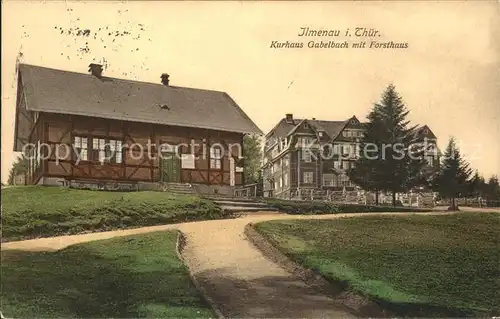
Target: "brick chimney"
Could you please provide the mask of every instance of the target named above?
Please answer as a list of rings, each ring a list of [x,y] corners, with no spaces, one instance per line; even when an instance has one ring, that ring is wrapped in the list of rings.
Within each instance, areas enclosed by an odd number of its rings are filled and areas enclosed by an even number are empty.
[[[164,72],[161,76],[161,81],[163,85],[168,86],[169,86],[169,74],[165,73]]]
[[[99,64],[92,63],[90,64],[89,65],[89,72],[93,75],[98,78],[102,78],[103,66]]]
[[[292,123],[293,125],[293,114],[288,113],[287,115],[286,113],[286,118],[285,118],[287,123]]]

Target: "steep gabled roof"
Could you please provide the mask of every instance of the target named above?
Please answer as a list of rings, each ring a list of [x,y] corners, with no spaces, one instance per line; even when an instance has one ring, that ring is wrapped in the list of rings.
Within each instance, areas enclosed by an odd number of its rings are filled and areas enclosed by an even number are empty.
[[[331,139],[335,139],[345,126],[348,120],[340,121],[334,121],[312,120],[307,119],[307,122],[317,131],[324,131]],[[304,119],[295,119],[291,122],[287,122],[285,119],[281,119],[275,127],[268,133],[269,135],[272,131],[276,137],[284,137],[288,136],[294,132],[304,121]]]
[[[320,129],[326,132],[326,133],[331,139],[335,139],[340,133],[343,129],[347,123],[347,121],[328,121],[310,120],[312,121],[307,121],[316,127],[318,129]]]
[[[265,135],[268,136],[272,134],[277,137],[283,137],[287,136],[288,133],[301,122],[302,122],[302,119],[294,119],[290,122],[287,122],[285,118],[283,118],[277,123],[274,128]]]
[[[415,129],[415,133],[417,136],[431,138],[431,139],[435,139],[437,138],[435,134],[432,132],[428,126],[429,125],[422,125],[424,126],[419,126]]]
[[[27,110],[88,116],[130,121],[201,128],[242,133],[261,134],[263,133],[226,92],[172,86],[105,77],[100,79],[92,75],[60,70],[25,64],[20,64],[19,70],[26,99]]]

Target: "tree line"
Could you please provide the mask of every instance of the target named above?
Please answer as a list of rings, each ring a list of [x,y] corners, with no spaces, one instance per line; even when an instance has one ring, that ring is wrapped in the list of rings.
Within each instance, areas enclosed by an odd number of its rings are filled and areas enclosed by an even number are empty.
[[[389,85],[383,93],[379,103],[375,103],[367,118],[366,131],[360,143],[363,150],[367,145],[372,146],[370,156],[361,156],[356,160],[355,165],[348,173],[352,181],[363,189],[375,192],[377,195],[376,200],[378,205],[378,193],[383,192],[392,192],[392,205],[396,206],[396,194],[400,192],[407,192],[416,187],[423,187],[438,193],[441,198],[450,201],[450,210],[457,210],[456,198],[463,197],[473,197],[486,199],[490,205],[500,205],[500,188],[497,176],[492,176],[487,183],[476,170],[474,175],[469,163],[462,156],[454,138],[450,138],[444,154],[432,154],[441,156],[441,162],[437,170],[425,170],[426,162],[424,157],[429,150],[425,148],[424,137],[417,134],[418,126],[412,126],[407,119],[409,112],[405,105],[401,96],[397,93],[394,85]],[[404,157],[397,156],[401,152],[405,153]],[[399,145],[399,150],[395,149],[392,145]]]

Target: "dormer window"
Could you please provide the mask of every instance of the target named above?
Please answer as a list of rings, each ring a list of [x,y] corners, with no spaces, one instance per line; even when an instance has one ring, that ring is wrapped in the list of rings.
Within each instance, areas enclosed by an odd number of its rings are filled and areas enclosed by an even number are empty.
[[[318,132],[318,136],[321,137],[323,137],[323,132]]]
[[[303,126],[306,130],[307,129],[309,128],[309,125],[306,123],[304,123]]]

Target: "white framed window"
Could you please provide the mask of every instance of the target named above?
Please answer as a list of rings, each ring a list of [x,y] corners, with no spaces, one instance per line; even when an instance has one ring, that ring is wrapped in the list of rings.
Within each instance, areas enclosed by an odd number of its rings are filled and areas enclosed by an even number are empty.
[[[341,161],[334,161],[334,168],[336,169],[340,169],[341,167]]]
[[[304,161],[305,162],[312,162],[312,158],[311,151],[309,150],[304,150],[302,153],[302,158]]]
[[[86,160],[88,160],[88,144],[87,146],[88,138],[87,137],[75,136],[73,139],[73,146],[80,160],[88,161]]]
[[[118,163],[122,163],[123,154],[122,151],[122,141],[118,140],[109,140],[109,153],[108,158],[109,158],[111,162]]]
[[[431,156],[426,156],[425,159],[427,163],[428,166],[433,167],[433,157]]]
[[[284,155],[283,162],[283,166],[288,166],[289,164],[289,157],[287,154],[285,157]]]
[[[287,140],[285,139],[280,139],[280,142],[281,150],[285,149],[287,146]]]
[[[341,186],[343,186],[348,187],[352,185],[352,184],[348,176],[346,175],[342,175],[340,176],[340,180]]]
[[[299,147],[308,147],[310,145],[314,144],[315,141],[314,138],[310,137],[301,137],[298,139]]]
[[[213,169],[221,169],[222,157],[222,152],[221,148],[217,147],[211,147],[210,150],[210,168]]]
[[[105,139],[101,138],[93,138],[92,148],[93,152],[93,160],[96,160],[102,163],[105,161],[106,157],[106,143]]]
[[[333,154],[339,155],[341,152],[341,145],[337,144],[334,144],[333,147]]]
[[[304,172],[303,175],[303,183],[308,184],[312,184],[314,181],[314,177],[313,172]]]
[[[286,187],[288,186],[288,173],[284,173],[282,177],[283,179],[283,186]]]
[[[341,151],[343,155],[348,155],[350,151],[350,145],[346,144],[342,145],[341,146]]]
[[[348,145],[344,145],[343,150],[344,154],[351,156],[354,156],[356,153],[356,145],[354,144],[346,144]]]
[[[342,169],[346,170],[349,169],[349,162],[347,161],[342,161]]]
[[[333,174],[323,174],[323,186],[331,186],[329,187],[335,186],[335,175]]]
[[[323,137],[323,132],[318,132],[318,136],[321,137]]]

